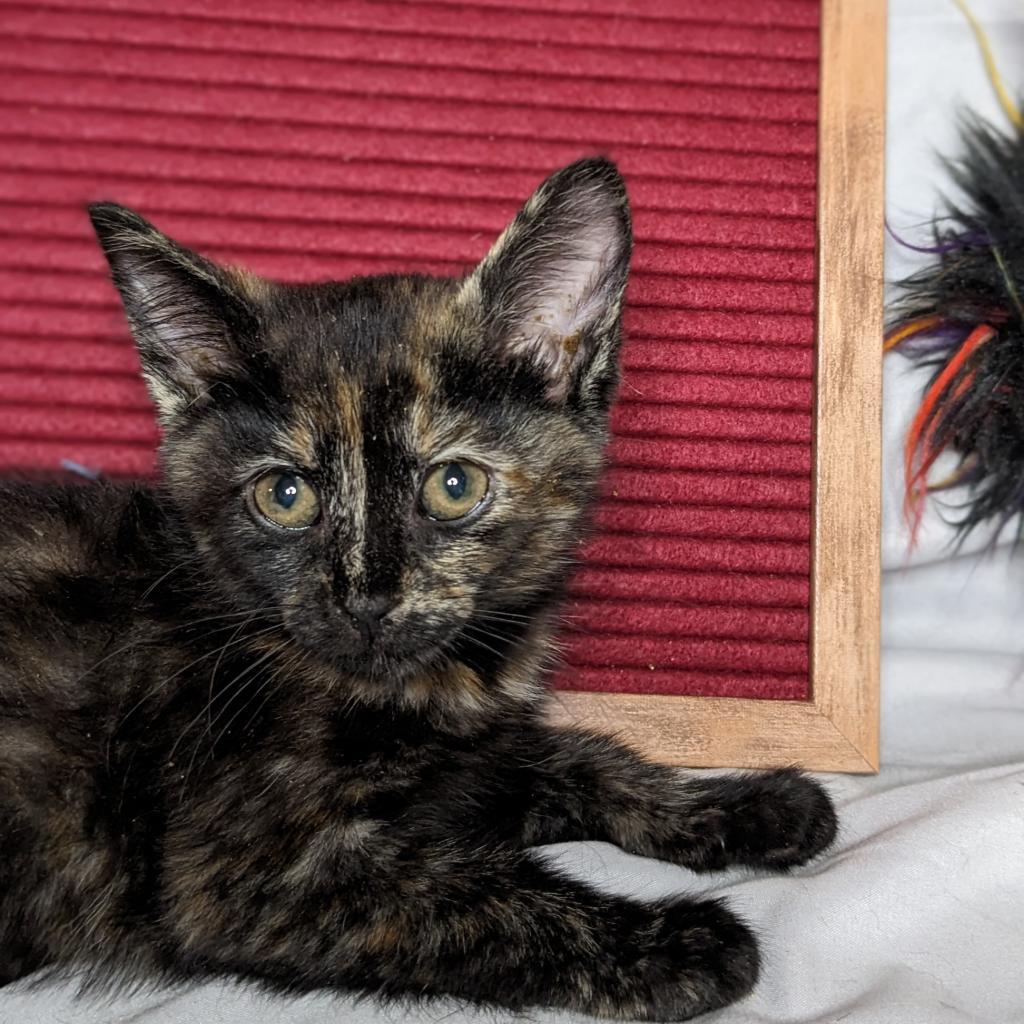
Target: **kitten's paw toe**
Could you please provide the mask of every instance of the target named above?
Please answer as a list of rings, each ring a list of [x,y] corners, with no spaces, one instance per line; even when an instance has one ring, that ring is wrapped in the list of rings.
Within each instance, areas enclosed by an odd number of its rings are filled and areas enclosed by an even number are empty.
[[[650,944],[638,962],[641,973],[638,986],[641,997],[634,1011],[638,1019],[653,1021],[683,1021],[730,1004],[748,994],[758,979],[760,957],[756,940],[750,929],[719,901],[710,900],[699,902],[682,901],[667,906],[661,915]]]
[[[837,835],[837,817],[830,797],[818,782],[796,771],[785,770],[764,775],[759,805],[747,829],[748,863],[783,870],[804,864],[828,848]]]

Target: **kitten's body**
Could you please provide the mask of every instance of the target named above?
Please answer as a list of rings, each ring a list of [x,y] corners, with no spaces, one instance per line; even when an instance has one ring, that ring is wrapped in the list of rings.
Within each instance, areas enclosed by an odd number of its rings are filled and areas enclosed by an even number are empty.
[[[547,868],[528,847],[564,839],[601,839],[702,870],[738,863],[783,868],[804,861],[831,841],[835,819],[822,791],[796,774],[694,779],[643,761],[611,740],[547,726],[543,698],[558,600],[600,467],[629,246],[621,182],[608,163],[590,160],[551,178],[467,282],[397,277],[288,289],[223,270],[176,246],[127,212],[103,207],[94,216],[128,309],[165,430],[163,487],[7,485],[0,499],[0,983],[51,964],[134,978],[233,975],[295,989],[330,987],[402,995],[454,995],[501,1005],[553,1004],[611,1016],[681,1020],[741,996],[756,980],[757,948],[747,929],[717,902],[640,903],[600,894]],[[280,465],[315,483],[321,511],[309,528],[285,531],[262,519],[249,498],[252,479]],[[422,513],[424,467],[458,458],[487,467],[489,492],[467,516],[442,522]]]

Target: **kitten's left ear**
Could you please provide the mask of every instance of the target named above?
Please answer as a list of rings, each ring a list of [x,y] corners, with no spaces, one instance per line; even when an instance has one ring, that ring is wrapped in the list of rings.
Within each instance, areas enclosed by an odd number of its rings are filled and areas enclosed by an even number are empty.
[[[113,281],[120,294],[139,352],[144,376],[161,420],[168,425],[186,409],[207,399],[218,385],[243,380],[246,373],[246,341],[256,334],[254,306],[246,292],[255,290],[258,280],[222,267],[173,241],[132,210],[112,203],[96,203],[89,207],[90,217],[111,269]]]
[[[629,206],[624,183],[614,163],[602,157],[577,161],[548,178],[531,197],[460,290],[460,302],[480,309],[491,334],[513,357],[526,357],[543,369],[549,381],[548,394],[554,400],[570,399],[580,404],[606,405],[617,378],[617,354],[620,336],[621,305],[627,279],[632,240]]]

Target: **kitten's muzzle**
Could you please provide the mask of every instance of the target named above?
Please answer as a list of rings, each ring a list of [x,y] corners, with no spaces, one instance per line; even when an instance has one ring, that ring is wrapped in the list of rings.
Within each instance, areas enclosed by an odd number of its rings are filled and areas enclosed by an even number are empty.
[[[350,597],[345,603],[345,611],[357,631],[364,646],[370,648],[381,633],[384,618],[395,606],[396,602],[392,597],[384,595]]]

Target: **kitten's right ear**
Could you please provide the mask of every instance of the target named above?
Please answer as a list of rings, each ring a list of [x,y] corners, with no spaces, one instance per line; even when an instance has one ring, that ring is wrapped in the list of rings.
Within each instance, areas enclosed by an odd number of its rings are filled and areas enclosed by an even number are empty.
[[[121,298],[138,348],[143,372],[161,419],[166,425],[188,407],[205,399],[217,383],[228,383],[244,374],[244,360],[238,341],[254,336],[256,325],[255,312],[245,293],[244,279],[173,241],[133,211],[110,202],[90,205],[89,214]]]
[[[558,402],[570,397],[577,406],[605,410],[617,378],[617,355],[620,339],[621,308],[627,279],[632,242],[631,221],[625,184],[615,164],[602,156],[581,159],[550,176],[525,204],[461,288],[458,301],[483,315],[492,344],[514,358],[529,360],[548,377],[548,396]]]

